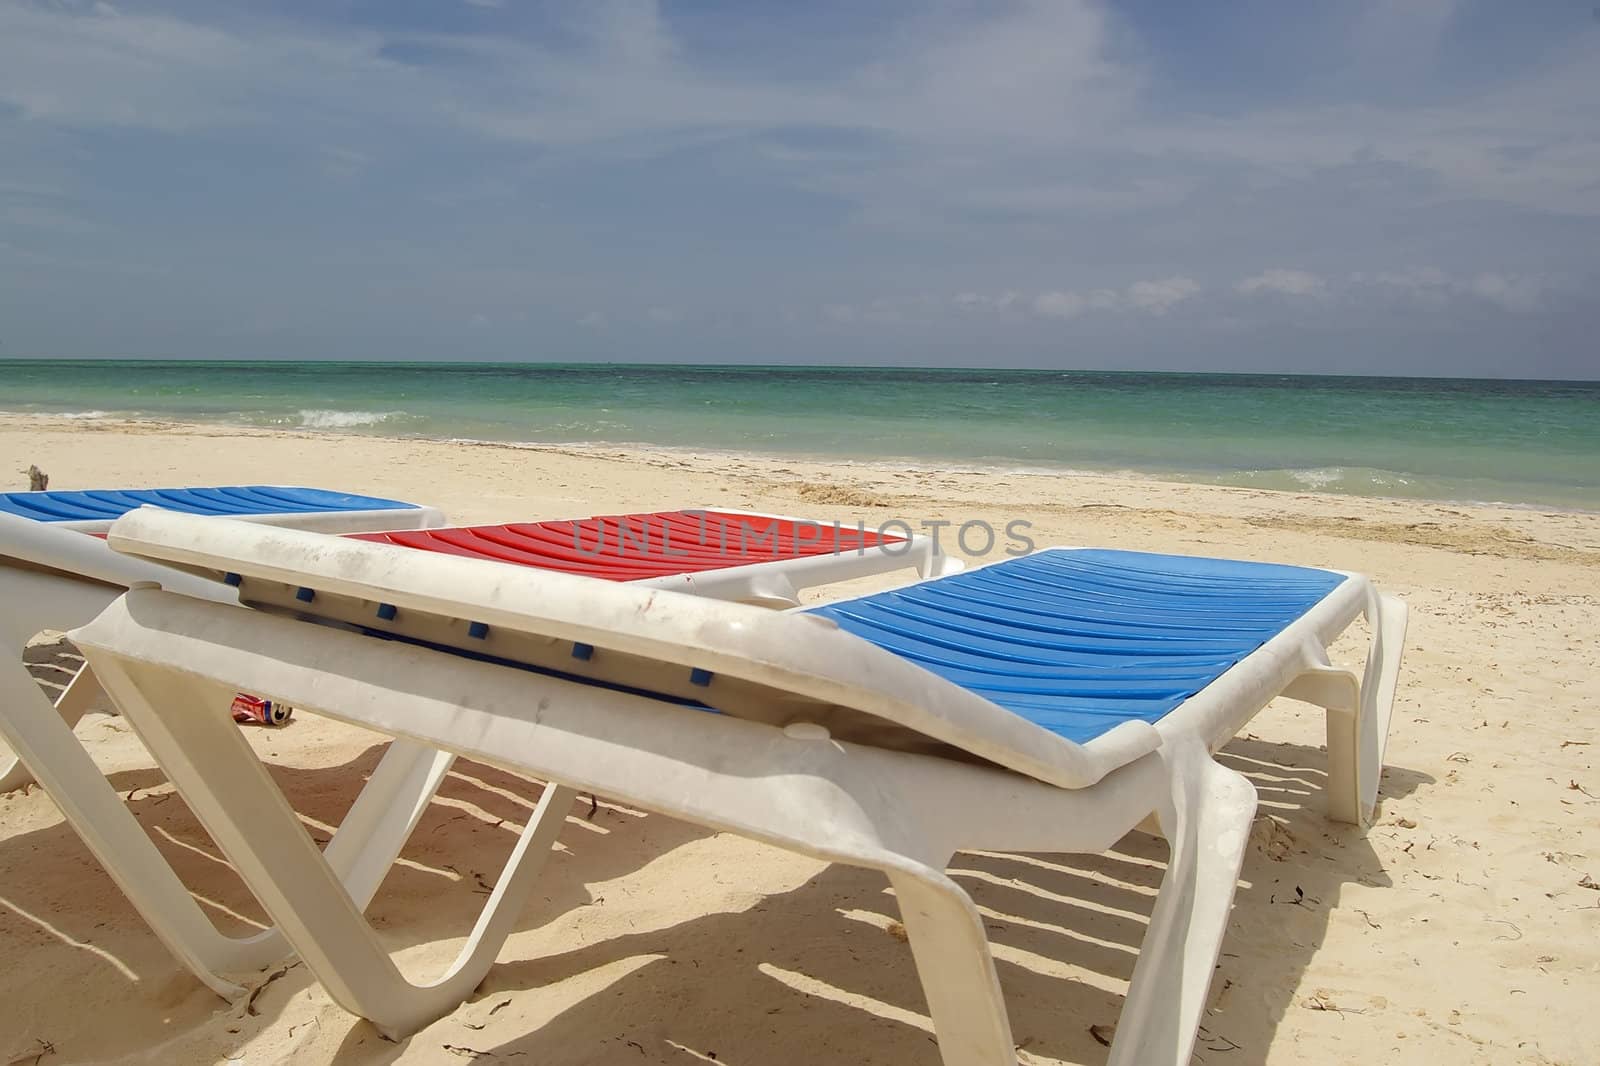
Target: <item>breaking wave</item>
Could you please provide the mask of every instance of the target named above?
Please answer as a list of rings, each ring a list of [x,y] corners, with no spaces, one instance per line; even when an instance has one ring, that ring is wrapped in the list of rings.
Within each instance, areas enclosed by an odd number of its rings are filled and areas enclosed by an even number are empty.
[[[405,412],[396,411],[382,412],[317,409],[301,409],[298,414],[298,424],[304,428],[321,429],[345,429],[380,425],[405,416]]]

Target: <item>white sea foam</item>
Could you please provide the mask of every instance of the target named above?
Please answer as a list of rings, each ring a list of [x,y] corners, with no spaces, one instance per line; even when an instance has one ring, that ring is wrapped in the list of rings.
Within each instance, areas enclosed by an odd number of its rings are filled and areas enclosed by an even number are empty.
[[[51,413],[50,417],[71,420],[92,420],[105,418],[110,416],[111,412],[96,409],[95,410]]]
[[[1313,489],[1318,489],[1337,484],[1344,480],[1346,472],[1343,468],[1333,467],[1331,468],[1297,469],[1287,471],[1290,478],[1297,482]]]
[[[304,409],[299,412],[299,424],[307,428],[318,429],[343,429],[379,425],[404,415],[404,412],[393,411],[385,412],[336,410],[324,409]]]

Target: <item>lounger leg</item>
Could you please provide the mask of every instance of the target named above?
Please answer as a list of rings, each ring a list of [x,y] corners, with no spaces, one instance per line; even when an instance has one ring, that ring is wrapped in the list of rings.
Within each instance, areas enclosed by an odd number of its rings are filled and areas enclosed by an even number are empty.
[[[77,672],[56,701],[55,706],[58,715],[69,728],[74,728],[95,701],[104,691],[91,669],[84,665]]]
[[[1373,635],[1362,683],[1359,715],[1355,725],[1351,764],[1340,768],[1350,785],[1351,795],[1340,815],[1341,820],[1363,825],[1369,823],[1374,813],[1391,720],[1408,619],[1408,606],[1400,599],[1380,594],[1375,589],[1369,591],[1366,615]],[[1332,723],[1330,721],[1330,776],[1333,769]]]
[[[1170,846],[1170,858],[1118,1026],[1108,1066],[1187,1066],[1225,929],[1257,799],[1249,780],[1215,762],[1198,742],[1180,742],[1162,753],[1173,771],[1173,795],[1158,816]]]
[[[1017,1061],[1011,1030],[981,917],[965,891],[938,870],[888,870],[896,895],[945,1066],[994,1066]]]
[[[38,779],[67,820],[169,950],[206,985],[227,999],[239,995],[244,988],[224,975],[246,973],[267,967],[289,953],[289,945],[275,929],[241,938],[219,932],[73,734],[73,727],[102,688],[91,668],[83,667],[53,707],[21,661],[21,652],[33,626],[66,627],[93,616],[114,594],[97,586],[39,578],[42,587],[33,588],[33,574],[7,573],[4,591],[50,607],[54,616],[31,612],[26,623],[16,620],[0,641],[0,734],[15,754],[0,762],[0,791],[17,788]],[[454,758],[410,741],[395,740],[328,848],[330,862],[347,880],[352,894],[363,908],[375,892]],[[229,717],[220,709],[215,717],[226,722]]]
[[[204,983],[227,998],[241,993],[242,987],[220,975],[258,969],[282,957],[288,946],[274,930],[243,939],[225,936],[216,929],[66,724],[35,686],[28,693],[20,684],[35,685],[20,661],[0,659],[0,686],[10,697],[0,718],[0,732],[35,775],[81,838],[169,950]]]
[[[119,594],[118,590],[88,582],[69,580],[41,573],[0,566],[0,661],[0,718],[52,706],[21,661],[27,642],[42,629],[67,629],[95,616]],[[0,752],[0,793],[20,788],[35,779],[23,761],[15,756],[23,754],[13,745],[13,753]],[[64,692],[59,711],[73,715],[67,725],[68,730],[81,718],[83,702],[76,698],[68,700]],[[84,678],[81,671],[68,693]],[[25,613],[18,605],[28,605]]]
[[[54,709],[68,730],[74,729],[94,701],[103,691],[91,670],[86,666],[80,668],[55,702]],[[0,758],[0,793],[12,791],[32,782],[34,778],[21,759],[13,755],[8,760]],[[31,702],[37,697],[43,699],[43,695],[29,673],[25,687],[20,676],[5,685],[7,691],[15,690],[16,694],[4,696],[8,707],[24,700]],[[24,666],[22,674],[28,673]]]
[[[189,707],[215,693],[215,685],[145,667],[136,682],[124,661],[113,660],[100,666],[104,683],[223,852],[311,970],[343,1007],[369,1019],[388,1036],[409,1033],[453,1009],[479,984],[518,917],[575,795],[571,789],[549,784],[509,859],[462,952],[440,978],[423,986],[411,982],[401,974],[329,862],[324,858],[240,733],[224,716],[206,713],[158,713],[154,706]]]
[[[290,953],[289,945],[275,929],[241,939],[219,933],[72,733],[70,721],[51,713],[42,693],[20,689],[21,680],[34,684],[20,663],[0,662],[0,674],[13,670],[25,676],[12,686],[31,698],[8,700],[8,716],[0,718],[0,734],[24,757],[63,814],[167,947],[202,981],[225,998],[237,996],[243,987],[221,975],[263,969]],[[395,740],[325,850],[329,861],[363,910],[383,881],[455,757],[409,740]],[[74,684],[94,675],[86,667]]]
[[[243,938],[227,937],[217,930],[72,732],[95,685],[93,671],[82,669],[55,706],[45,696],[20,659],[25,642],[40,628],[67,628],[92,617],[119,593],[90,583],[63,580],[27,571],[0,571],[0,593],[31,605],[25,621],[19,614],[0,612],[0,735],[15,755],[0,761],[0,790],[14,789],[37,779],[88,847],[168,949],[202,981],[225,998],[240,994],[242,987],[221,975],[257,969],[281,957],[288,947],[274,931]]]
[[[1352,671],[1331,666],[1321,644],[1311,644],[1305,650],[1306,662],[1301,673],[1283,692],[1283,696],[1324,708],[1326,721],[1327,775],[1325,793],[1328,817],[1334,821],[1362,824],[1359,777],[1363,695],[1361,679]]]
[[[1408,610],[1404,602],[1369,588],[1366,614],[1372,634],[1366,665],[1358,686],[1350,674],[1349,692],[1340,694],[1339,700],[1311,699],[1328,709],[1327,726],[1329,818],[1358,826],[1369,824],[1375,808],[1404,644]],[[1308,699],[1296,693],[1293,685],[1287,695]]]
[[[451,766],[456,756],[404,738],[396,738],[392,743],[322,853],[360,910],[364,910],[387,875]]]

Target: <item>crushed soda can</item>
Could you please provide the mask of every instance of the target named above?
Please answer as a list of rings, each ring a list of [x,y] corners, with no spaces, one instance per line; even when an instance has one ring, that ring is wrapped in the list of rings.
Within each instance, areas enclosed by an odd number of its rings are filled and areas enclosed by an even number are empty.
[[[292,713],[292,708],[283,703],[241,693],[234,697],[231,708],[232,716],[235,722],[259,724],[269,726],[279,726],[287,722]]]

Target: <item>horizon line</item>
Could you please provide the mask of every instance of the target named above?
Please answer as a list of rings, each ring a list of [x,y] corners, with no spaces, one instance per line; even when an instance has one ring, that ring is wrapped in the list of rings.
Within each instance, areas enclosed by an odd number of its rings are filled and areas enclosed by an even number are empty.
[[[440,359],[356,357],[319,358],[315,357],[250,358],[246,357],[54,356],[20,356],[0,354],[0,363],[68,365],[78,363],[281,365],[285,364],[456,367],[536,367],[559,368],[821,370],[1025,374],[1096,374],[1213,377],[1272,377],[1357,380],[1411,380],[1471,382],[1509,382],[1566,385],[1600,385],[1600,378],[1537,378],[1466,376],[1438,374],[1360,374],[1262,370],[1195,370],[1020,366],[1003,367],[937,366],[895,363],[691,362],[595,360]]]

